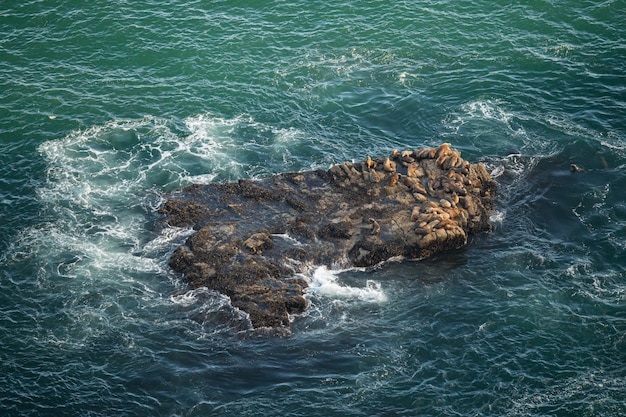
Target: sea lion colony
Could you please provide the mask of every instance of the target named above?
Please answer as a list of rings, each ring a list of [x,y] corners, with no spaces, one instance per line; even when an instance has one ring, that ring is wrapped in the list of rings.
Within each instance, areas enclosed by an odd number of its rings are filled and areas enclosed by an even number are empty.
[[[444,230],[448,234],[466,236],[465,229],[469,218],[467,210],[467,186],[472,187],[473,183],[469,176],[470,163],[462,159],[459,151],[451,148],[450,143],[445,143],[437,148],[427,148],[416,151],[403,151],[393,150],[388,158],[373,160],[367,155],[365,165],[369,173],[370,181],[381,182],[381,177],[374,171],[381,170],[392,175],[388,179],[389,185],[393,187],[397,185],[400,179],[404,177],[404,185],[413,193],[416,203],[411,210],[411,220],[417,223],[413,231],[423,237],[419,246],[427,246],[431,241],[436,240],[437,230]],[[434,178],[424,175],[427,171],[432,173],[432,160],[437,168],[448,172],[447,176],[441,176]],[[398,171],[398,164],[404,168],[402,173]]]
[[[387,157],[373,158],[367,156],[363,162],[345,163],[323,170],[279,174],[260,180],[242,180],[232,183],[197,185],[173,192],[161,210],[168,225],[192,227],[197,230],[171,257],[170,264],[192,288],[206,286],[228,295],[233,305],[247,312],[254,327],[290,327],[289,314],[301,313],[307,305],[303,297],[307,282],[297,276],[313,265],[370,267],[396,257],[420,259],[445,250],[460,248],[467,243],[468,234],[490,230],[489,213],[493,206],[495,185],[482,163],[471,164],[462,158],[459,151],[445,143],[437,148],[427,148],[414,151],[392,151]]]

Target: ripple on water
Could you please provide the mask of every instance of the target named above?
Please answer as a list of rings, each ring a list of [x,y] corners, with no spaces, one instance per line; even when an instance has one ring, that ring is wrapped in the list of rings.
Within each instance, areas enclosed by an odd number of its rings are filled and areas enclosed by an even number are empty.
[[[623,4],[614,1],[574,5],[539,2],[495,7],[488,2],[329,2],[313,5],[303,1],[264,3],[177,1],[167,3],[107,2],[92,7],[66,2],[21,1],[6,5],[1,13],[0,112],[0,229],[4,237],[0,252],[1,305],[0,393],[3,411],[10,414],[237,415],[622,415],[625,398],[624,243],[624,159]],[[327,168],[330,164],[447,141],[460,148],[465,159],[484,161],[501,186],[493,233],[471,238],[467,249],[428,261],[390,264],[375,270],[311,270],[308,312],[293,319],[294,335],[280,338],[249,330],[249,320],[218,294],[204,289],[188,291],[166,266],[169,255],[191,230],[157,227],[155,209],[163,202],[163,192],[189,183],[255,178],[289,170]],[[586,169],[580,173],[569,172],[572,162]]]

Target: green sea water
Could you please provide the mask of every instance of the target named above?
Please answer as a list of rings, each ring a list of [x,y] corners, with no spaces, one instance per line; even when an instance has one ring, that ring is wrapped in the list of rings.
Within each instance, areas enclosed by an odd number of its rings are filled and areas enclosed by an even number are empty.
[[[26,1],[0,1],[0,398],[0,415],[14,416],[622,416],[626,410],[626,1],[329,1]],[[293,334],[283,338],[252,330],[246,315],[230,306],[229,299],[206,289],[189,291],[167,264],[170,254],[192,231],[162,227],[156,210],[172,189],[190,184],[263,177],[281,172],[311,169],[444,142],[450,142],[471,162],[483,161],[500,187],[491,232],[470,238],[466,249],[423,261],[395,262],[370,271],[313,268],[308,275],[307,312],[292,319]],[[571,163],[585,169],[573,174]]]

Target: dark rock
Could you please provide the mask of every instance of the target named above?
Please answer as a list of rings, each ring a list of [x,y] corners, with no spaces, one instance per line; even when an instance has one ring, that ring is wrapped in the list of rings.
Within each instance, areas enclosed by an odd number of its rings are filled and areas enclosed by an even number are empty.
[[[339,222],[327,224],[321,228],[317,236],[322,239],[332,238],[341,239],[349,239],[351,236],[351,231],[352,227],[350,222],[346,221],[339,221]]]
[[[254,254],[262,254],[264,250],[271,249],[274,247],[274,243],[270,234],[267,230],[263,230],[256,233],[252,234],[249,238],[244,241],[244,247]]]
[[[367,158],[365,162],[337,164],[326,171],[322,170],[280,174],[259,181],[241,180],[235,183],[196,185],[175,191],[160,209],[168,225],[190,227],[198,231],[172,254],[169,264],[193,288],[207,286],[230,297],[232,305],[248,313],[254,327],[279,327],[289,330],[289,315],[303,312],[306,307],[304,293],[306,281],[293,279],[310,265],[331,265],[369,267],[396,257],[421,259],[443,251],[464,247],[469,234],[490,230],[489,215],[497,187],[482,164],[469,164],[447,143],[437,148],[401,152],[395,151],[387,158]]]
[[[173,200],[169,199],[160,209],[160,212],[167,215],[167,223],[172,226],[183,227],[192,225],[196,223],[201,219],[205,217],[209,214],[207,207],[191,202],[185,202],[177,200]]]

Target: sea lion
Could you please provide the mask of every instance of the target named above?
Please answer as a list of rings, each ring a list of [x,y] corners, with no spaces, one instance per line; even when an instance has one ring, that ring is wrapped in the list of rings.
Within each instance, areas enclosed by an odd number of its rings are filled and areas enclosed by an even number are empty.
[[[416,192],[414,192],[413,195],[416,200],[420,202],[424,202],[428,201],[428,197],[424,194],[426,193]]]
[[[419,194],[427,195],[428,193],[426,189],[421,183],[418,179],[417,181],[415,181],[411,187],[411,190],[414,192],[421,193]]]
[[[583,172],[584,170],[585,169],[578,166],[575,164],[571,164],[571,171],[574,172]]]
[[[440,168],[444,170],[449,170],[456,167],[461,167],[463,160],[457,150],[446,148],[444,147],[441,151],[439,155],[436,160],[436,165]]]
[[[366,164],[367,168],[371,170],[373,167],[375,170],[376,166],[376,162],[371,159],[369,155],[366,158]]]
[[[454,208],[453,208],[448,211],[447,212],[451,219],[453,219],[457,217],[461,213],[461,209],[460,209],[456,207]]]
[[[434,148],[426,148],[416,151],[414,151],[413,154],[414,155],[416,159],[432,159],[435,157],[436,149]]]
[[[401,176],[401,174],[397,173],[391,177],[389,181],[391,187],[397,186],[396,185]]]
[[[445,209],[439,206],[435,207],[428,208],[431,213],[433,213],[439,214],[446,213]]]
[[[457,195],[458,196],[463,196],[467,195],[467,190],[461,185],[457,183],[453,182],[446,182],[444,185],[444,190],[448,193],[453,193]]]
[[[442,168],[446,170],[449,170],[462,164],[462,160],[459,155],[452,154],[451,156],[450,154],[442,164]]]
[[[437,189],[441,188],[441,183],[439,179],[431,178],[430,178],[428,182],[428,191],[431,196],[436,196],[437,194]]]
[[[430,209],[439,208],[439,205],[437,203],[430,200],[424,204],[424,206],[425,208]]]
[[[372,230],[371,234],[374,235],[379,235],[381,229],[379,223],[373,218],[369,218],[372,228]]]
[[[417,226],[417,227],[414,228],[414,232],[417,234],[422,235],[427,235],[431,233],[432,231],[432,229]]]
[[[462,184],[463,183],[467,180],[468,180],[468,177],[462,175],[457,172],[453,169],[452,168],[449,172],[448,177],[450,180],[455,181]]]
[[[431,230],[435,228],[441,221],[439,219],[435,219],[428,223],[425,228],[430,228]]]
[[[411,221],[415,221],[419,218],[420,212],[421,207],[418,205],[413,207],[411,215]]]
[[[430,213],[420,213],[417,217],[415,221],[417,223],[422,227],[426,226],[426,224],[427,224],[434,219],[434,215]]]
[[[451,154],[452,152],[450,143],[442,143],[437,149],[435,155],[436,157],[447,156]]]
[[[437,227],[435,228],[444,228],[446,225],[451,224],[455,224],[456,226],[456,222],[452,221],[454,220],[446,219],[442,219],[437,223]]]
[[[395,172],[396,170],[396,163],[392,161],[388,158],[386,158],[383,164],[383,167],[385,171],[390,172]]]
[[[452,220],[444,220],[438,224],[438,227],[439,229],[443,228],[447,230],[451,230],[459,226]]]
[[[415,172],[416,172],[417,166],[414,164],[410,164],[408,167],[407,172],[407,176],[410,177],[414,176]]]
[[[446,220],[450,220],[451,217],[449,213],[447,212],[441,212],[443,213],[438,213],[437,217],[442,221]]]
[[[461,168],[464,164],[465,162],[463,158],[462,158],[459,153],[457,156],[456,154],[456,158],[451,168]]]
[[[436,158],[436,166],[441,169],[443,170],[444,168],[444,163],[446,163],[449,158],[449,156],[447,155],[442,155]]]

